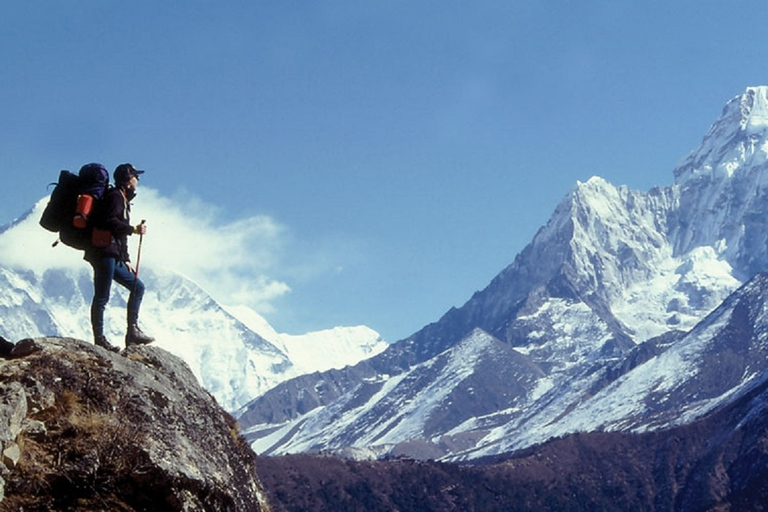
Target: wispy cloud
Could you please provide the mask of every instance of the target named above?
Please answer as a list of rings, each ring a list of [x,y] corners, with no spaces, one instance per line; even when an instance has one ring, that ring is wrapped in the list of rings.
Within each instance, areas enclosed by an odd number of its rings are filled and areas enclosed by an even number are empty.
[[[39,201],[28,215],[12,223],[0,236],[0,264],[16,269],[29,270],[41,273],[49,268],[60,267],[78,268],[83,266],[82,253],[62,247],[52,247],[52,243],[57,240],[57,235],[44,230],[38,223],[43,210],[47,202],[47,198]]]
[[[172,197],[163,196],[153,189],[141,188],[132,212],[132,223],[136,224],[142,219],[147,219],[148,231],[143,240],[141,251],[141,269],[151,268],[172,270],[192,279],[219,300],[231,304],[245,304],[262,313],[271,312],[274,300],[290,291],[288,284],[274,277],[281,263],[288,234],[287,229],[268,216],[256,215],[227,221],[222,209],[206,203],[186,192],[181,192]],[[0,264],[41,273],[52,267],[84,268],[87,264],[82,260],[82,253],[63,246],[50,248],[57,235],[44,231],[37,223],[48,199],[40,201],[30,215],[7,230],[0,237]],[[129,238],[132,260],[136,263],[139,237],[133,236]]]
[[[142,218],[147,220],[148,230],[142,245],[141,265],[162,267],[182,274],[194,280],[219,299],[232,304],[245,304],[263,313],[271,312],[271,301],[291,290],[287,284],[270,276],[279,268],[288,230],[266,215],[257,215],[228,221],[223,219],[224,213],[222,209],[203,202],[184,190],[171,198],[162,196],[154,190],[142,188],[132,213],[132,221],[137,224]],[[134,236],[131,241],[133,250],[132,257],[135,263],[138,249],[138,237]]]

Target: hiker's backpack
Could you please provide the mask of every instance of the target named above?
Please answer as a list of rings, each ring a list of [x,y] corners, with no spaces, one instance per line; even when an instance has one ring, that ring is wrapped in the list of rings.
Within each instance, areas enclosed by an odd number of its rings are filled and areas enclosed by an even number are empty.
[[[83,166],[77,175],[65,169],[60,172],[59,178],[40,220],[40,225],[47,230],[59,233],[59,238],[62,242],[71,247],[82,250],[91,246],[92,228],[89,216],[96,203],[105,193],[109,184],[109,173],[103,165],[96,163],[91,163]]]

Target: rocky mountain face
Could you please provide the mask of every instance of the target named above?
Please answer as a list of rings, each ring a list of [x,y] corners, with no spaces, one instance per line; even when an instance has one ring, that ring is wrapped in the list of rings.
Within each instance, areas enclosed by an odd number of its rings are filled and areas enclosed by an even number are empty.
[[[200,385],[184,361],[157,347],[133,347],[117,355],[88,343],[66,338],[25,339],[14,345],[2,339],[0,348],[0,510],[146,511],[252,511],[269,510],[255,470],[253,452],[238,434],[237,424]]]
[[[576,185],[529,244],[485,289],[474,294],[467,303],[378,355],[349,368],[303,376],[277,386],[242,409],[238,417],[256,451],[269,454],[322,451],[367,455],[404,454],[421,458],[472,459],[527,447],[570,432],[610,431],[645,432],[687,424],[751,391],[766,370],[764,317],[765,275],[754,275],[768,268],[768,172],[768,87],[752,87],[728,103],[697,149],[674,170],[675,184],[642,192],[616,187],[597,177]]]

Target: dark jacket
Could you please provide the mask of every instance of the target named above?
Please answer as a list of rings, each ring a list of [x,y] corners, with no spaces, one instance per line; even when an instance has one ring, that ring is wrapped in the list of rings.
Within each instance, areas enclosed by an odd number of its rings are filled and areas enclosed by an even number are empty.
[[[133,233],[134,229],[130,222],[130,204],[121,190],[115,187],[110,187],[97,205],[93,216],[95,228],[105,229],[111,232],[112,239],[108,247],[100,248],[92,247],[86,250],[85,259],[91,261],[106,256],[115,257],[118,261],[129,262],[130,258],[128,251],[127,237]]]

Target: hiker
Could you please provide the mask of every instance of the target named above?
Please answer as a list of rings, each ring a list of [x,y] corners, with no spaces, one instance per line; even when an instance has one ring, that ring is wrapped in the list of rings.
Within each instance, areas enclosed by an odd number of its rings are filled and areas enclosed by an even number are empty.
[[[91,320],[95,344],[114,352],[121,350],[109,342],[104,334],[104,312],[110,296],[112,280],[128,289],[130,293],[127,305],[127,330],[125,338],[126,346],[151,343],[155,339],[142,332],[138,325],[139,312],[145,289],[144,285],[132,268],[128,250],[127,236],[134,234],[144,235],[148,227],[143,222],[135,226],[130,225],[130,202],[135,197],[139,177],[145,171],[135,169],[133,165],[126,163],[118,166],[113,173],[115,185],[109,188],[100,202],[94,215],[95,227],[109,231],[112,239],[106,247],[87,247],[84,258],[93,266],[94,295],[91,307]]]

